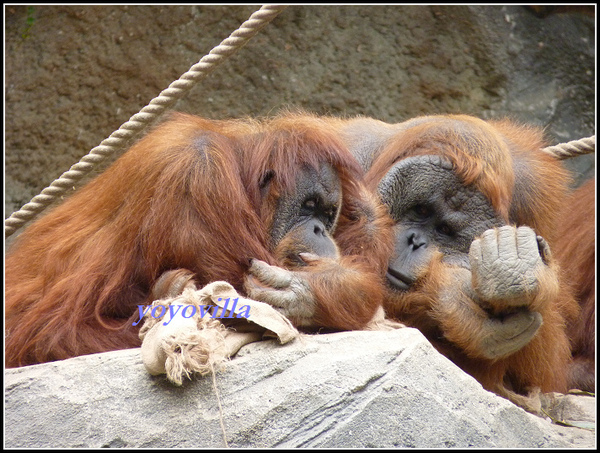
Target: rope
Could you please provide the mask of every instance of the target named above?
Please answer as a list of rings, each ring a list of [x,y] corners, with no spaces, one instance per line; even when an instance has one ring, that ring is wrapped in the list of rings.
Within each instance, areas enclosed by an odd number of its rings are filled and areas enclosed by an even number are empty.
[[[224,447],[229,448],[227,440],[227,434],[224,423],[223,414],[223,409],[221,404],[220,397],[217,385],[216,378],[216,373],[212,361],[208,360],[211,370],[213,389],[215,393],[219,411],[219,420],[222,433],[223,437]]]
[[[131,139],[140,133],[177,101],[181,98],[199,81],[205,77],[220,64],[242,47],[263,28],[288,6],[270,5],[264,5],[256,11],[242,25],[179,78],[163,91],[138,113],[134,115],[116,131],[94,148],[85,156],[29,202],[5,220],[5,238],[7,238],[26,223],[40,213],[54,201],[68,190],[74,187],[75,183],[112,153],[121,148]]]
[[[541,149],[543,151],[553,156],[558,160],[562,160],[586,154],[595,152],[595,135],[590,137],[578,140],[574,140],[569,142]]]

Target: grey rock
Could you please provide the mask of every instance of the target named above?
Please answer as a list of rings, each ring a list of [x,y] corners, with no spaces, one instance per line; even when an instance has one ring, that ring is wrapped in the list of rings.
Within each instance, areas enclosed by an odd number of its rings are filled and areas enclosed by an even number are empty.
[[[234,117],[271,115],[286,106],[299,107],[316,113],[343,116],[363,115],[394,123],[425,114],[460,112],[488,118],[509,117],[545,128],[553,145],[595,134],[595,17],[581,14],[557,14],[539,19],[521,5],[293,5],[288,8],[244,47],[176,104],[175,109],[215,119]],[[179,77],[258,9],[258,5],[7,5],[5,27],[5,210],[9,214],[30,200]],[[567,161],[580,182],[595,175],[594,154]]]
[[[593,446],[593,433],[575,428],[556,429],[550,422],[526,412],[506,400],[486,391],[474,380],[437,352],[416,329],[406,328],[387,332],[349,332],[319,335],[304,335],[284,347],[271,340],[247,345],[215,375],[228,445],[232,447],[418,447],[422,448],[515,447],[523,448]],[[182,387],[172,386],[163,376],[153,377],[146,374],[138,348],[7,370],[5,374],[5,446],[9,448],[72,447],[224,447],[219,406],[211,376],[186,381]]]

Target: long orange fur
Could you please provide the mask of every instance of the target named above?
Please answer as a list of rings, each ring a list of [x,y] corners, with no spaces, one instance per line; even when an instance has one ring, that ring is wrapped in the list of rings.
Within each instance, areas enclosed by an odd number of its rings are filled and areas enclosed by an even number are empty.
[[[561,265],[566,280],[570,282],[581,309],[580,315],[568,325],[568,329],[574,361],[569,371],[569,387],[594,392],[595,388],[595,345],[596,339],[595,316],[595,277],[596,273],[595,256],[595,232],[596,228],[595,213],[595,178],[585,183],[570,195],[569,200],[560,214],[560,221],[557,234],[557,242],[554,252],[556,259]]]
[[[299,168],[329,163],[338,173],[342,182],[343,204],[339,224],[334,237],[339,239],[343,262],[305,271],[318,296],[317,319],[322,326],[337,329],[361,328],[369,321],[382,302],[381,282],[391,242],[387,217],[361,185],[359,167],[327,122],[313,116],[291,113],[266,121],[244,120],[212,121],[179,113],[144,137],[102,174],[28,228],[17,238],[6,258],[6,365],[10,367],[68,358],[79,355],[140,346],[137,329],[131,325],[138,316],[137,304],[148,304],[152,286],[164,271],[181,268],[191,271],[200,286],[215,280],[226,280],[243,293],[243,280],[251,257],[276,265],[281,263],[268,238],[277,196],[292,189]],[[258,185],[266,171],[272,170],[276,177],[264,202]]]
[[[429,154],[441,155],[451,161],[457,174],[466,185],[474,185],[485,195],[498,213],[510,224],[529,226],[548,241],[551,250],[555,250],[560,216],[568,192],[569,174],[557,160],[541,151],[545,144],[541,130],[507,121],[485,121],[466,115],[436,115],[412,119],[406,122],[392,125],[364,118],[335,123],[350,145],[358,149],[372,149],[373,159],[367,166],[366,183],[375,194],[378,183],[395,162],[411,156]],[[568,387],[566,371],[570,362],[570,350],[566,324],[577,319],[578,309],[564,275],[554,258],[550,263],[550,270],[540,277],[540,293],[531,306],[543,315],[543,325],[530,343],[510,356],[492,361],[475,357],[467,351],[474,327],[461,315],[441,320],[436,318],[436,305],[444,285],[454,285],[446,266],[434,258],[418,289],[404,293],[388,290],[385,305],[388,315],[421,330],[438,349],[479,380],[485,388],[501,393],[505,387],[523,394],[536,387],[544,391],[566,391]],[[444,340],[449,329],[453,331],[455,343]],[[371,137],[363,143],[365,134]]]

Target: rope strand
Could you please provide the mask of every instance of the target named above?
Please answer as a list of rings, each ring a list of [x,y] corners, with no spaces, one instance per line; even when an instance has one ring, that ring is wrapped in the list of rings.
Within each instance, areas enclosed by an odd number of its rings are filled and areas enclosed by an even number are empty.
[[[553,156],[559,160],[563,160],[574,157],[595,152],[595,135],[590,137],[578,140],[574,140],[569,142],[544,148],[541,150]]]
[[[287,7],[278,5],[264,5],[226,39],[212,50],[178,79],[172,83],[138,113],[134,115],[116,131],[94,148],[85,156],[29,202],[5,220],[5,239],[10,236],[27,222],[47,208],[50,204],[69,190],[98,164],[144,130],[179,99],[189,92],[192,87],[243,46]]]

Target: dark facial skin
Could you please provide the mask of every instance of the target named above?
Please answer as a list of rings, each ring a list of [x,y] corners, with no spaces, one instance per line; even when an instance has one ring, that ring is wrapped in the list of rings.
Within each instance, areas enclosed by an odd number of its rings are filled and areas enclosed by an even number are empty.
[[[444,262],[469,269],[468,251],[472,241],[486,230],[504,224],[483,195],[473,187],[465,187],[452,170],[452,165],[438,156],[420,156],[403,160],[395,165],[382,180],[379,185],[379,191],[383,201],[388,207],[395,222],[396,241],[395,252],[390,261],[387,276],[389,285],[398,290],[409,290],[418,278],[420,271],[428,265],[436,250],[442,252]]]
[[[318,170],[306,167],[299,172],[293,192],[282,196],[278,201],[271,231],[271,238],[278,255],[290,264],[303,266],[305,263],[299,253],[308,253],[323,257],[335,258],[339,256],[337,247],[332,237],[340,211],[342,191],[340,179],[332,168],[328,165],[324,165]]]

